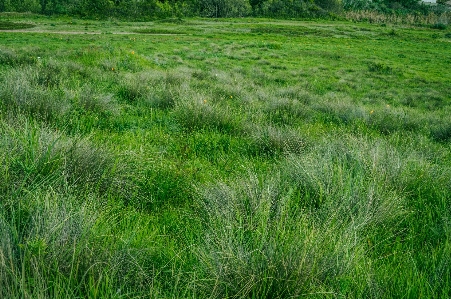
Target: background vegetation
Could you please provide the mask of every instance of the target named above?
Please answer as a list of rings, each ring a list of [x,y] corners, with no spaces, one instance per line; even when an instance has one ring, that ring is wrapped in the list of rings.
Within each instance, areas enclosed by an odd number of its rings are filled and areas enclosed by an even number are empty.
[[[103,19],[116,18],[135,20],[149,20],[157,18],[180,17],[190,17],[194,16],[205,17],[238,17],[249,16],[286,18],[327,17],[337,18],[344,11],[351,11],[372,10],[380,13],[401,14],[411,13],[422,14],[427,14],[433,11],[441,11],[450,10],[446,8],[445,1],[438,1],[441,5],[435,6],[426,5],[418,0],[13,0],[0,0],[0,12],[29,12],[47,15],[66,15],[91,18],[99,18]]]
[[[448,27],[379,24],[321,21],[277,21],[265,19],[170,19],[138,23],[2,13],[2,29],[19,29],[23,32],[0,31],[0,298],[389,298],[449,298],[451,294],[451,81],[450,65],[451,32]]]

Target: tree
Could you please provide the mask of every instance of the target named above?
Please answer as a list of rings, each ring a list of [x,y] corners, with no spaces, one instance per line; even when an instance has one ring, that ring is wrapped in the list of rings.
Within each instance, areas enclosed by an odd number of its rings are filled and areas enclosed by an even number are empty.
[[[41,12],[41,6],[39,2],[39,0],[2,0],[4,1],[0,1],[0,9],[3,11],[7,11],[26,12],[32,12],[37,13]]]
[[[197,1],[200,14],[207,17],[216,17],[214,18],[223,17],[240,17],[248,15],[251,11],[251,7],[248,0],[199,0]]]
[[[267,0],[250,0],[249,3],[252,8],[254,15],[256,15],[260,12],[262,11],[263,3]]]
[[[343,4],[341,0],[316,0],[313,2],[323,9],[330,12],[338,12],[342,10],[343,8]]]
[[[263,14],[267,16],[273,17],[294,18],[304,17],[309,16],[309,17],[318,15],[321,10],[312,0],[268,0],[263,3]]]
[[[105,17],[110,16],[112,12],[114,6],[114,2],[111,0],[84,0],[80,2],[77,8],[78,8],[80,14],[88,16]]]

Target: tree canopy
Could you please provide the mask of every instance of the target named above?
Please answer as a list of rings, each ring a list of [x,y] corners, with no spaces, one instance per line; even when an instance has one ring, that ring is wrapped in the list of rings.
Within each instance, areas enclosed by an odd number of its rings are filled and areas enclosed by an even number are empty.
[[[30,12],[48,15],[71,15],[85,17],[105,18],[112,17],[132,19],[150,19],[157,18],[198,16],[205,17],[235,17],[254,16],[286,18],[318,17],[336,14],[343,10],[356,9],[373,9],[385,12],[396,9],[418,9],[420,0],[0,0],[0,12],[14,11],[19,12]]]

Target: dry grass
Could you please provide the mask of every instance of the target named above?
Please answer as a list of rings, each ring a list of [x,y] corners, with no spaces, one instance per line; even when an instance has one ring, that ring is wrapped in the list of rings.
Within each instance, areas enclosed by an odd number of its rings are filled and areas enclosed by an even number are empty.
[[[402,25],[400,24],[413,25],[424,25],[447,24],[451,23],[451,12],[435,13],[430,13],[426,15],[418,14],[407,14],[403,15],[391,14],[383,14],[375,11],[371,11],[345,11],[345,18],[348,20],[360,22],[363,21],[371,23],[380,24],[395,24]]]

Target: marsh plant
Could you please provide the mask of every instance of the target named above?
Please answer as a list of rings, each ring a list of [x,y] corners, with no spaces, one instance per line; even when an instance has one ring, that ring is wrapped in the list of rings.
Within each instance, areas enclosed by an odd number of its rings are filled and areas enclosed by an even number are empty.
[[[392,243],[406,214],[404,194],[386,184],[399,175],[398,165],[388,167],[380,163],[389,155],[398,160],[399,153],[384,143],[376,145],[375,150],[363,140],[347,139],[349,145],[321,143],[308,155],[291,155],[284,160],[275,174],[262,178],[252,173],[231,183],[222,183],[200,189],[206,233],[198,250],[202,265],[208,272],[205,288],[216,297],[296,297],[319,290],[333,291],[338,277],[354,277],[347,282],[347,291],[355,297],[365,296],[371,293],[383,295],[382,287],[372,277],[373,269],[367,255],[373,246],[379,246],[374,241],[379,238],[390,238]]]

